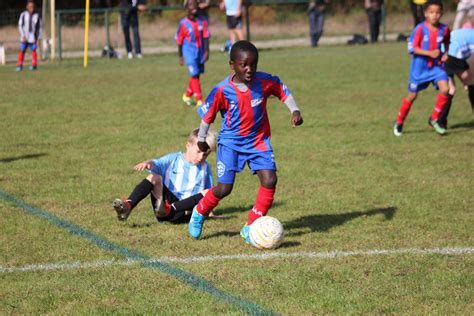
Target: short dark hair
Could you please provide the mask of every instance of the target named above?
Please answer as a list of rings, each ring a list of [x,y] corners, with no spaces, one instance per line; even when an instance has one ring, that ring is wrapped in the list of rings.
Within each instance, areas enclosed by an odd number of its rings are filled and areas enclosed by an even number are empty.
[[[231,48],[230,55],[230,59],[231,61],[235,61],[237,57],[237,54],[241,52],[250,52],[254,54],[258,61],[258,50],[255,46],[255,45],[248,41],[244,40],[241,40],[234,43]]]
[[[429,6],[433,5],[437,5],[438,6],[443,10],[443,2],[440,0],[429,0],[424,4],[423,8],[425,12],[429,7]]]

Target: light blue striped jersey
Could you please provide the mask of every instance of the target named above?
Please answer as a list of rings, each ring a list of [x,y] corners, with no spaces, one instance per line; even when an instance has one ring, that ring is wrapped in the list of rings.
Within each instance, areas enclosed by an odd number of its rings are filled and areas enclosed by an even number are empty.
[[[460,59],[468,59],[474,51],[474,29],[462,29],[451,32],[451,40],[448,52],[448,55]]]
[[[150,172],[162,176],[164,186],[180,200],[181,200],[198,193],[203,190],[211,188],[213,186],[212,173],[209,164],[205,161],[199,164],[192,164],[185,159],[183,153],[179,152],[174,152],[157,159],[152,160],[152,168]]]

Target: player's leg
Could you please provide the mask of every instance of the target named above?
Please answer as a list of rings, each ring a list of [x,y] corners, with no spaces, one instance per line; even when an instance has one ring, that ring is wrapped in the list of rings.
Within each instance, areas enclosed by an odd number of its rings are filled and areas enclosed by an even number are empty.
[[[135,12],[131,17],[131,22],[134,39],[134,44],[136,57],[138,58],[142,58],[141,45],[141,43],[139,31],[139,26],[138,13]]]
[[[125,13],[121,13],[121,20],[122,28],[124,36],[125,44],[127,52],[128,57],[129,59],[133,58],[132,47],[130,35],[130,26],[129,15]]]
[[[408,94],[402,101],[401,107],[400,107],[396,122],[394,126],[393,132],[395,136],[401,136],[403,132],[403,125],[406,118],[411,108],[411,107],[416,99],[418,94],[417,92],[418,86],[412,86],[411,89],[409,84],[409,92]]]
[[[195,59],[195,58],[188,60],[187,56],[183,56],[185,57],[185,61],[187,65],[190,78],[189,81],[188,86],[185,92],[182,97],[183,102],[189,106],[193,106],[192,95],[194,94],[197,98],[199,95],[199,100],[203,99],[200,87],[199,76],[199,65]]]
[[[439,125],[444,128],[445,128],[446,130],[448,121],[447,118],[448,118],[452,103],[452,101],[456,91],[456,87],[454,78],[453,76],[449,76],[448,86],[449,86],[448,96],[448,100],[447,103],[440,114],[438,120]]]
[[[324,27],[325,17],[325,13],[323,12],[318,12],[316,22],[316,31],[314,35],[315,36],[316,46],[317,46],[321,37],[323,33]]]
[[[468,88],[468,94],[471,105],[472,112],[474,113],[474,85],[469,85]]]
[[[150,174],[147,178],[142,180],[134,189],[131,193],[128,198],[122,200],[120,199],[114,199],[113,206],[117,213],[118,219],[122,221],[126,221],[131,212],[136,206],[142,200],[152,192],[155,188],[155,186],[161,186],[161,176],[154,174]],[[161,189],[159,192],[157,188],[155,197],[161,197]]]
[[[239,153],[224,145],[219,145],[217,152],[217,185],[209,190],[193,210],[191,218],[188,227],[189,233],[194,239],[199,239],[202,233],[203,225],[205,219],[215,207],[219,204],[220,200],[230,194],[232,190],[236,172],[240,172],[243,168],[243,165],[239,165]]]
[[[440,115],[443,111],[447,104],[449,100],[448,94],[449,92],[449,87],[448,80],[440,80],[435,83],[438,87],[440,92],[439,92],[437,97],[435,106],[429,122],[430,124],[435,130],[438,134],[443,135],[446,133],[446,129],[441,126],[438,121]]]
[[[24,42],[21,42],[20,51],[18,57],[18,59],[16,71],[21,71],[23,67],[24,58],[26,50],[28,46],[28,43]]]
[[[248,215],[248,219],[242,228],[240,232],[241,237],[245,240],[246,243],[250,243],[249,233],[250,227],[254,221],[260,217],[265,216],[273,203],[277,181],[276,168],[273,152],[269,151],[254,155],[251,156],[248,163],[252,172],[257,174],[260,182],[260,187],[259,187],[255,203]]]
[[[202,105],[202,95],[200,81],[200,74],[199,76],[200,70],[200,65],[197,65],[198,71],[199,73],[196,75],[192,77],[192,92],[196,100],[196,105],[198,106]]]
[[[36,43],[32,43],[34,44],[30,44],[30,48],[32,52],[32,64],[29,70],[33,70],[33,71],[37,69],[37,47]]]

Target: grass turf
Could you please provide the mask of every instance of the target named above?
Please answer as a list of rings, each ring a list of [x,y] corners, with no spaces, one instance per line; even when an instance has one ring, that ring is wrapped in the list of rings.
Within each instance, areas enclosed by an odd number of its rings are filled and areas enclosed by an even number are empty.
[[[436,94],[431,88],[420,95],[408,117],[402,138],[394,138],[391,129],[402,98],[405,94],[409,60],[401,43],[358,47],[323,47],[316,49],[292,49],[261,52],[259,69],[279,75],[293,93],[301,108],[305,123],[301,128],[292,129],[286,107],[273,98],[268,105],[279,178],[275,204],[269,213],[283,221],[287,234],[280,252],[456,247],[473,247],[473,121],[465,92],[459,88],[452,110],[449,135],[441,138],[428,128],[426,121],[432,110]],[[0,68],[0,104],[3,114],[0,127],[0,189],[121,245],[152,257],[169,256],[179,257],[261,253],[243,243],[238,233],[255,198],[258,180],[247,170],[237,176],[234,192],[222,202],[217,210],[226,219],[206,221],[202,241],[193,241],[188,237],[186,225],[160,225],[154,220],[146,199],[125,223],[117,222],[111,204],[114,198],[126,195],[144,175],[131,170],[135,163],[171,152],[183,150],[187,134],[200,123],[197,114],[179,101],[187,82],[186,69],[178,66],[177,57],[164,55],[137,60],[91,60],[89,69],[83,70],[78,60],[40,66],[37,72],[14,73],[12,66]],[[209,281],[219,288],[270,310],[283,314],[340,313],[449,313],[468,314],[473,308],[473,255],[392,255],[330,259],[310,259],[232,260],[176,265]],[[104,313],[123,312],[152,313],[240,313],[239,309],[195,290],[160,272],[136,266],[112,267],[79,270],[0,273],[0,313]],[[40,263],[89,262],[123,257],[100,249],[18,209],[8,202],[0,201],[0,266],[9,267]],[[226,55],[213,54],[202,77],[204,94],[229,73]],[[220,118],[213,127],[219,129]],[[209,161],[215,166],[213,154]]]

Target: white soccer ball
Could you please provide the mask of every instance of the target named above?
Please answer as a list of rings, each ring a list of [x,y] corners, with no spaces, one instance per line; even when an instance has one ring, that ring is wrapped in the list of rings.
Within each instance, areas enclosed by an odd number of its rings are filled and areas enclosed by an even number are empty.
[[[284,230],[283,226],[279,220],[273,217],[269,216],[262,216],[256,220],[250,225],[249,236],[251,244],[255,247],[261,249],[274,249],[278,247],[282,243],[284,235]]]

